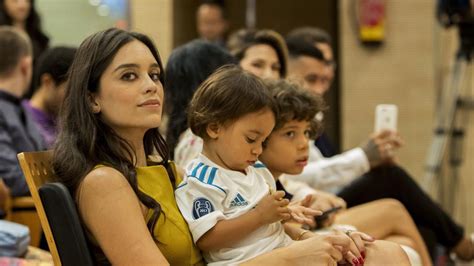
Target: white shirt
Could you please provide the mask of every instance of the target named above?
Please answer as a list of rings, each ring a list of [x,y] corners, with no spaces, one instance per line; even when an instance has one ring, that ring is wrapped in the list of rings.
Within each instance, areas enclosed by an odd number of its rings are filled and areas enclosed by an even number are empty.
[[[174,151],[174,160],[177,165],[184,169],[188,165],[190,161],[198,157],[202,150],[203,146],[203,140],[199,137],[193,134],[189,128],[181,134],[179,141]]]
[[[269,194],[270,189],[275,191],[276,187],[274,179],[266,167],[260,163],[247,167],[246,174],[236,171],[225,169],[212,162],[205,156],[200,154],[197,159],[191,161],[186,170],[186,176],[175,192],[177,203],[180,210],[188,224],[195,243],[220,220],[236,218],[254,208],[263,197]],[[283,226],[279,221],[261,227],[229,248],[225,248],[210,252],[202,252],[209,265],[232,265],[237,264],[277,248],[289,245],[293,241],[285,232]]]
[[[308,165],[306,166],[301,174],[287,177],[294,180],[304,182],[313,188],[335,193],[339,191],[358,177],[366,173],[370,170],[370,164],[363,150],[358,147],[332,157],[326,158],[322,155],[318,148],[315,146],[314,141],[309,141],[309,154]]]

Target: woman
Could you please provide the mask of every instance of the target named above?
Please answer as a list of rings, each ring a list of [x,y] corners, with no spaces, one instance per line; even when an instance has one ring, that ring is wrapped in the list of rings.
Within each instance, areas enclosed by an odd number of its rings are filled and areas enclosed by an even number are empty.
[[[179,152],[175,155],[175,149],[180,139],[181,134],[188,128],[186,111],[188,104],[192,97],[194,92],[200,84],[204,80],[219,67],[228,64],[236,63],[235,59],[224,49],[216,44],[201,40],[195,40],[175,49],[170,56],[167,64],[165,73],[167,77],[165,87],[166,87],[165,102],[165,111],[169,117],[167,128],[166,141],[167,141],[171,156],[176,162],[188,161],[188,156],[191,160],[192,155],[184,152]]]
[[[288,51],[284,40],[280,34],[272,30],[255,30],[241,29],[230,36],[227,45],[230,52],[239,62],[239,65],[244,69],[264,79],[272,79],[285,78],[287,73],[287,63]]]
[[[16,27],[21,30],[26,32],[29,36],[31,40],[33,49],[33,55],[34,59],[38,58],[41,53],[48,48],[49,38],[43,32],[41,28],[41,21],[34,5],[34,0],[0,0],[0,25],[10,25]]]
[[[126,32],[118,29],[109,29],[89,36],[79,48],[71,68],[61,118],[61,131],[54,151],[53,166],[61,182],[67,185],[75,199],[94,251],[97,264],[138,265],[198,265],[203,263],[201,255],[194,245],[187,227],[176,205],[173,189],[181,178],[175,172],[173,163],[168,161],[167,145],[157,130],[160,124],[163,99],[163,71],[159,54],[150,39],[143,34]],[[275,263],[286,265],[309,262],[334,265],[354,244],[347,235],[334,235],[325,237],[318,236],[258,257],[246,264]],[[377,263],[377,259],[382,259],[387,256],[397,263],[407,263],[404,252],[389,243],[383,242],[367,247],[367,262]]]

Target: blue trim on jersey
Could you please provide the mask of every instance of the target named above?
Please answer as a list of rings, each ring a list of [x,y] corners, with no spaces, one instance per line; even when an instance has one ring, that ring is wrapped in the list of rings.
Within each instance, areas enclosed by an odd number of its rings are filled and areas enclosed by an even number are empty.
[[[198,178],[199,177],[189,175],[188,177],[190,177],[194,178],[207,185],[209,185],[219,189],[220,190],[225,194],[227,194],[227,192],[222,188],[214,184],[209,184],[202,181]]]
[[[254,166],[254,168],[266,168],[266,166],[262,163],[258,162],[260,163],[256,163],[252,166]]]
[[[206,174],[207,171],[209,167],[208,165],[204,165],[204,166],[201,171],[199,178],[200,181],[203,182],[204,182],[204,181]]]
[[[191,176],[196,176],[197,172],[204,164],[201,162],[192,170]]]
[[[214,180],[216,173],[218,169],[214,167],[211,170],[210,175],[209,173],[209,177],[207,182],[208,184],[212,184]]]

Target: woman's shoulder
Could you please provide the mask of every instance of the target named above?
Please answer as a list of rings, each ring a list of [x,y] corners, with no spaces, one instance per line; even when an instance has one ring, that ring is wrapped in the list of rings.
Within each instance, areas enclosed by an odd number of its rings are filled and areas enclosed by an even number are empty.
[[[80,188],[81,193],[82,191],[91,189],[98,192],[105,192],[118,189],[124,186],[130,186],[127,180],[123,174],[115,168],[107,166],[99,166],[101,167],[96,167],[85,176],[81,183]]]

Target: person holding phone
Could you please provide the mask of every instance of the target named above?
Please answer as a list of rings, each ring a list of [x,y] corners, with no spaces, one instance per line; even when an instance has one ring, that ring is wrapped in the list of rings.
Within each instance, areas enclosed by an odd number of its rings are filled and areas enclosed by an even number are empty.
[[[383,130],[372,134],[365,144],[340,154],[336,153],[331,147],[330,142],[324,134],[315,141],[310,143],[310,159],[302,174],[295,177],[315,188],[333,192],[346,201],[348,208],[382,198],[393,198],[399,200],[407,209],[424,237],[429,250],[433,251],[437,242],[456,254],[458,258],[465,260],[474,260],[474,241],[473,236],[466,235],[462,226],[458,224],[436,203],[423,191],[409,174],[402,167],[397,164],[394,151],[403,144],[398,133],[390,130]],[[329,35],[320,29],[308,27],[295,29],[288,34],[286,38],[289,50],[288,78],[302,83],[304,88],[318,95],[323,95],[330,87],[335,69],[335,65]]]

